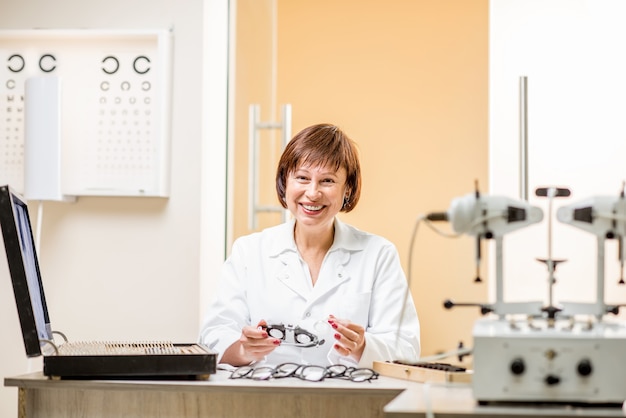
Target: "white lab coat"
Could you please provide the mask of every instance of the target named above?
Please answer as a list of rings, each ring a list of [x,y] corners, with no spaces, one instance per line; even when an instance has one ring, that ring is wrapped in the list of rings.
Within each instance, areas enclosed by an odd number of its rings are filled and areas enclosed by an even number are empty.
[[[301,327],[325,340],[321,346],[304,348],[284,344],[276,348],[262,363],[274,365],[290,361],[302,364],[328,365],[338,363],[357,365],[353,359],[341,356],[333,349],[335,332],[326,322],[328,315],[358,323],[365,328],[366,346],[358,367],[372,367],[373,360],[384,361],[400,360],[417,361],[420,352],[419,323],[413,300],[407,289],[407,284],[395,246],[384,238],[364,232],[335,219],[335,239],[322,264],[317,283],[313,286],[307,266],[299,255],[294,239],[294,220],[235,240],[230,256],[223,265],[217,293],[208,309],[199,340],[218,352],[218,362],[226,348],[240,338],[242,326],[257,324],[262,318],[269,324],[282,324]]]

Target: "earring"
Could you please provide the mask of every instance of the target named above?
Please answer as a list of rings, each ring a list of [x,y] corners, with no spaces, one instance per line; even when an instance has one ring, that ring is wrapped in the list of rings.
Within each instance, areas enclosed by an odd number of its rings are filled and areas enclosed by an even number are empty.
[[[347,208],[345,207],[349,206],[350,201],[348,196],[345,196],[343,202],[342,209]]]

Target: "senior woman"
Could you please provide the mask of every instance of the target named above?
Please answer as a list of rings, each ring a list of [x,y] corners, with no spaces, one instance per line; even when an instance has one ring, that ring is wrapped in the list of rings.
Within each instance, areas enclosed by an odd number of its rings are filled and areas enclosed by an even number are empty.
[[[417,361],[420,351],[419,322],[395,245],[382,237],[362,231],[343,222],[336,216],[341,212],[350,212],[358,203],[361,190],[361,169],[355,143],[338,127],[330,124],[318,124],[303,129],[286,146],[278,165],[276,177],[276,189],[280,203],[293,215],[287,222],[237,239],[228,258],[224,264],[216,294],[206,313],[200,340],[218,352],[218,362],[236,366],[255,364],[275,365],[287,362],[324,366],[338,364],[360,367],[372,367],[373,361]]]

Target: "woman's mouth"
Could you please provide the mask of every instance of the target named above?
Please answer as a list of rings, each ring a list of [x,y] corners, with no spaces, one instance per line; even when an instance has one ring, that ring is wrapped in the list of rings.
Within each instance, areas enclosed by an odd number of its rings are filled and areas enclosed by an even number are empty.
[[[321,205],[312,205],[302,204],[301,206],[308,212],[317,212],[321,210],[325,206]]]

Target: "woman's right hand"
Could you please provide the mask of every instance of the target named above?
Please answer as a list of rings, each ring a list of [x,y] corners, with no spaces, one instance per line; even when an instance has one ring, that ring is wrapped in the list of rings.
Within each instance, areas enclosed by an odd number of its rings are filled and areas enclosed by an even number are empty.
[[[242,328],[242,332],[240,337],[237,341],[227,348],[222,357],[220,362],[229,364],[235,366],[240,366],[249,364],[254,361],[260,361],[267,355],[280,345],[280,340],[275,338],[270,338],[265,328],[267,324],[265,320],[261,320],[256,326],[246,326]]]

